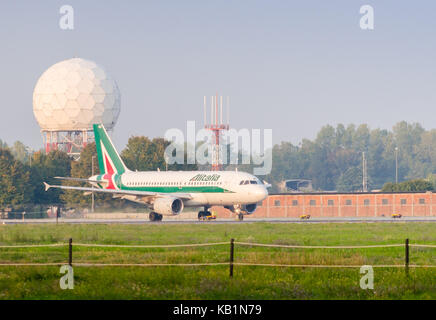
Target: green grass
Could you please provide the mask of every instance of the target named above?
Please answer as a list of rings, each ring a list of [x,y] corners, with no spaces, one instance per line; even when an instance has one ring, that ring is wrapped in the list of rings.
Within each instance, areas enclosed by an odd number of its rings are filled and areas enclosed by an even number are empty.
[[[61,290],[59,286],[59,267],[45,266],[8,267],[0,265],[0,299],[436,299],[436,268],[411,268],[407,279],[403,268],[374,268],[374,290],[361,290],[359,284],[360,278],[359,269],[331,269],[235,266],[234,279],[229,279],[227,266],[185,267],[74,267],[75,290]],[[436,244],[436,223],[353,223],[319,224],[312,223],[294,224],[259,223],[247,224],[216,224],[212,222],[203,224],[151,225],[0,225],[0,245],[35,244],[65,242],[71,237],[75,243],[124,244],[179,244],[229,241],[233,237],[236,241],[281,244],[308,245],[354,245],[404,243],[405,238],[409,238],[411,243]],[[235,249],[235,262],[295,264],[348,264],[353,265],[404,264],[404,248],[346,249],[294,249],[251,247],[237,245]],[[73,262],[118,263],[180,263],[227,262],[229,258],[229,245],[209,247],[175,248],[105,248],[73,247]],[[68,262],[68,247],[52,247],[48,248],[0,248],[0,263],[55,262]],[[411,248],[411,264],[436,265],[436,249],[426,248]]]

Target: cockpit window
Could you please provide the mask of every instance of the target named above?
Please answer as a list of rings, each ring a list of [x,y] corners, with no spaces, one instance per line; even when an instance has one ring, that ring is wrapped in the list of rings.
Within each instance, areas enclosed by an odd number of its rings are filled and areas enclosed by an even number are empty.
[[[242,182],[241,180],[239,184],[242,185],[255,184],[259,184],[259,182],[255,180],[243,180]]]

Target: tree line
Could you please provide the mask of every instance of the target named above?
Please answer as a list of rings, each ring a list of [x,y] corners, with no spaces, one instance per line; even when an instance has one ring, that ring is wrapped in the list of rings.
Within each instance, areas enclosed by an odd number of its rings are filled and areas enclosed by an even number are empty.
[[[20,142],[16,142],[10,147],[0,140],[0,211],[7,209],[18,210],[36,206],[49,205],[65,205],[77,207],[89,206],[92,197],[83,195],[83,192],[69,190],[65,191],[53,188],[46,192],[43,183],[73,185],[86,187],[86,183],[79,183],[54,179],[54,177],[66,177],[87,178],[93,174],[100,174],[97,157],[95,143],[89,143],[82,151],[79,158],[76,162],[64,152],[57,150],[52,151],[47,154],[42,150],[33,153]],[[142,136],[130,138],[125,148],[120,155],[128,168],[134,171],[157,170],[197,170],[197,166],[180,164],[166,165],[164,155],[164,151],[170,142],[160,138],[151,139]],[[108,195],[95,193],[96,205],[110,207],[123,205],[125,201],[109,201],[112,197]]]
[[[411,124],[403,121],[396,124],[391,130],[379,129],[371,129],[365,124],[357,126],[351,125],[323,126],[314,140],[304,139],[297,145],[285,141],[274,146],[272,152],[273,161],[272,170],[268,176],[260,178],[272,184],[273,192],[283,191],[283,181],[287,179],[311,179],[315,190],[349,192],[362,190],[362,155],[364,151],[367,162],[368,184],[369,190],[380,189],[384,191],[420,191],[433,190],[436,182],[433,174],[436,172],[436,129],[426,130],[420,125],[416,123]],[[31,152],[22,142],[16,142],[10,147],[0,140],[0,210],[7,208],[19,209],[31,205],[59,204],[81,206],[89,206],[91,198],[80,192],[55,189],[45,192],[43,182],[83,185],[69,181],[52,180],[55,176],[87,178],[93,173],[99,174],[95,145],[91,143],[84,148],[78,161],[73,161],[66,153],[59,151],[52,151],[46,155],[44,151]],[[191,170],[204,169],[204,166],[181,164],[166,165],[164,151],[170,142],[160,138],[149,139],[148,137],[139,136],[129,138],[127,145],[120,154],[129,169],[141,171],[148,170]],[[123,202],[109,201],[110,195],[96,194],[96,203],[100,205],[114,206]],[[228,165],[224,170],[234,170],[236,166],[242,171],[250,171],[251,165]],[[397,170],[399,183],[395,183]]]
[[[392,130],[378,129],[371,129],[365,124],[357,126],[351,124],[347,126],[339,124],[335,127],[328,125],[322,127],[314,140],[304,139],[298,146],[288,142],[283,142],[274,146],[272,151],[273,161],[272,172],[266,179],[272,183],[276,191],[280,191],[280,184],[283,180],[296,178],[312,180],[314,189],[331,191],[335,190],[341,192],[361,191],[363,178],[362,167],[362,155],[364,151],[367,163],[368,190],[381,189],[385,183],[396,181],[396,173],[398,169],[398,182],[416,179],[431,179],[436,171],[436,129],[426,130],[418,123],[409,123],[402,121],[393,126]]]

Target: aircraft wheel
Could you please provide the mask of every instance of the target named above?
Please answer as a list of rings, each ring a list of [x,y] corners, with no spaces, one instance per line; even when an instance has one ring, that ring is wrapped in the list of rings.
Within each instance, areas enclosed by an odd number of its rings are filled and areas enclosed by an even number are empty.
[[[149,216],[149,220],[152,221],[157,221],[158,219],[158,214],[154,212],[150,212]]]
[[[163,217],[163,215],[161,214],[156,214],[157,216],[157,220],[155,221],[162,221]]]
[[[238,215],[238,219],[239,221],[243,221],[244,217],[245,216],[241,213],[239,214]]]
[[[204,215],[204,211],[199,211],[198,215],[198,219],[199,221],[203,220]]]

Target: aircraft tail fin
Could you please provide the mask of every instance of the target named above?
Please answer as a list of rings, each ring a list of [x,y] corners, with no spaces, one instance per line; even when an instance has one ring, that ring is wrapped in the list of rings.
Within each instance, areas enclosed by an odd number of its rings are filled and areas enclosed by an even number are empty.
[[[101,174],[112,174],[116,173],[121,174],[129,170],[125,165],[115,148],[103,125],[104,124],[94,124],[93,127],[98,159],[99,166]]]

